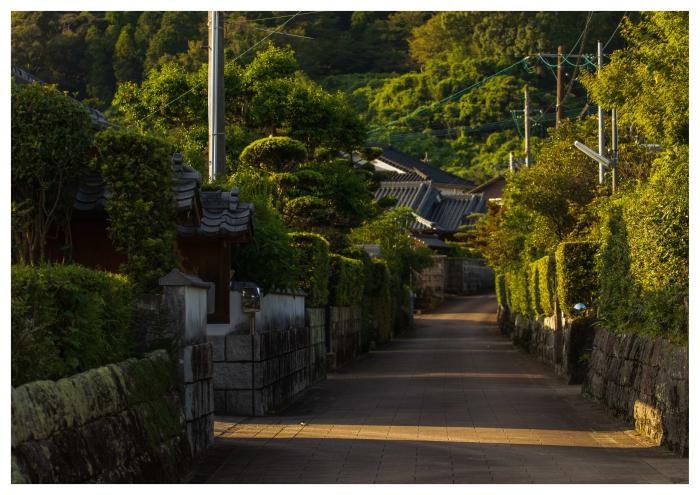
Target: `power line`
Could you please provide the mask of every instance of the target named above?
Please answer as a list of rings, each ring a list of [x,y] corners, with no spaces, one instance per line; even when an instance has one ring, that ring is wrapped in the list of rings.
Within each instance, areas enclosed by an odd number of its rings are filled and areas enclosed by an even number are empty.
[[[621,25],[624,19],[627,14],[626,10],[624,13],[610,37],[607,41],[603,47],[603,52],[605,49],[611,41]]]
[[[312,37],[290,33],[282,32],[275,32],[268,29],[257,27],[252,28],[254,29],[266,32],[273,32],[273,34],[283,35],[300,38],[309,39],[315,39]]]
[[[321,13],[325,11],[312,11],[310,12],[300,12],[296,14],[284,15],[253,19],[246,18],[232,21],[235,23],[250,22],[256,22],[266,20],[278,19],[292,17]]]
[[[568,57],[572,54],[576,47],[583,37],[585,33],[586,33],[594,12],[590,11],[589,13],[583,29],[577,40],[574,44],[569,52],[566,56],[567,57]]]
[[[301,12],[297,12],[297,14],[291,16],[290,18],[253,45],[235,57],[231,62],[234,62],[250,51],[281,30],[286,25],[294,19]],[[163,106],[144,117],[136,121],[135,124],[139,123],[147,119],[166,108],[176,101],[190,93],[202,85],[206,81],[200,81],[187,91],[169,101]]]

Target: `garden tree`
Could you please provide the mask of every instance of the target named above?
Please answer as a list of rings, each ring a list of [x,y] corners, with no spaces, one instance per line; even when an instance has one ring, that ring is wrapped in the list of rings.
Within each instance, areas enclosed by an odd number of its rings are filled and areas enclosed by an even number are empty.
[[[96,107],[104,108],[107,103],[111,101],[115,81],[113,73],[111,69],[112,61],[112,46],[114,41],[110,36],[103,32],[95,25],[91,25],[87,30],[85,37],[86,51],[88,58],[88,70],[85,89],[86,97],[85,102]]]
[[[230,165],[236,162],[240,153],[246,145],[264,136],[286,136],[302,142],[311,155],[320,146],[332,151],[349,150],[360,146],[364,140],[364,125],[348,107],[342,95],[327,93],[300,73],[292,52],[288,49],[279,49],[271,46],[259,52],[248,66],[242,68],[234,62],[228,62],[224,70],[227,137],[227,158]],[[145,127],[149,125],[168,136],[181,147],[191,152],[185,158],[193,164],[206,164],[203,154],[206,149],[207,135],[202,126],[206,123],[207,102],[206,95],[207,69],[204,65],[198,72],[188,74],[175,64],[170,63],[152,71],[142,84],[124,83],[119,86],[113,104],[122,114],[127,125]]]
[[[140,80],[142,71],[141,62],[141,57],[138,51],[133,38],[133,29],[130,23],[122,27],[118,38],[114,47],[113,64],[114,77],[119,81],[136,81]]]
[[[47,236],[50,232],[62,231],[70,232],[64,228],[69,225],[75,195],[88,163],[88,150],[92,137],[91,121],[88,113],[79,103],[61,93],[54,86],[43,86],[36,83],[21,85],[12,83],[11,96],[11,184],[13,260],[22,263],[32,264],[41,262],[45,259]]]
[[[414,219],[413,212],[408,208],[396,208],[384,212],[376,218],[365,222],[350,232],[348,239],[351,244],[379,244],[381,252],[381,257],[387,261],[392,274],[398,276],[401,284],[408,284],[411,279],[411,273],[422,270],[432,264],[429,248],[414,247],[414,242],[410,234],[410,226]]]
[[[251,167],[258,167],[269,172],[283,172],[293,170],[296,164],[302,161],[306,158],[306,149],[302,143],[293,139],[286,137],[269,137],[254,141],[247,146],[242,152],[240,156],[240,161],[241,165]]]
[[[126,255],[127,261],[121,269],[138,288],[148,291],[158,289],[158,279],[176,267],[175,248],[175,211],[172,184],[171,150],[168,144],[154,137],[127,130],[108,129],[97,134],[94,141],[95,151],[93,165],[100,173],[109,192],[106,208],[108,219],[108,234],[117,249]]]
[[[584,77],[584,84],[591,94],[592,100],[607,109],[618,108],[620,125],[632,127],[642,141],[666,144],[689,142],[689,101],[688,96],[689,74],[689,21],[687,12],[644,12],[640,22],[636,23],[626,20],[620,28],[629,46],[612,54],[610,63],[606,64],[600,77]]]
[[[146,71],[150,70],[161,63],[161,58],[165,55],[185,52],[188,48],[188,40],[207,39],[206,30],[207,12],[195,12],[167,11],[162,14],[159,28],[151,34],[146,51],[146,57],[143,64]]]

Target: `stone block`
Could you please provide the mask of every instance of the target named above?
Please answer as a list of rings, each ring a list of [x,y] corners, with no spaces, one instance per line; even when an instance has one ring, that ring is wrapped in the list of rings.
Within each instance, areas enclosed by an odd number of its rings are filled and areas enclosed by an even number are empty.
[[[209,335],[207,339],[212,346],[212,360],[216,362],[226,361],[226,336],[222,335]]]
[[[225,360],[229,362],[236,361],[251,361],[254,357],[252,350],[252,337],[248,334],[232,334],[227,335],[225,339]]]
[[[218,414],[243,415],[249,415],[253,414],[253,390],[240,390],[236,391],[226,391],[226,410],[221,412],[218,410],[215,412]]]
[[[188,346],[183,348],[182,359],[183,378],[185,383],[191,383],[202,380],[211,378],[212,374],[212,345],[208,341],[207,343]]]
[[[227,412],[226,397],[227,399],[227,391],[223,390],[213,390],[213,411],[217,414],[226,414]]]
[[[213,384],[215,389],[219,390],[226,389],[246,389],[251,387],[252,383],[252,363],[234,363],[224,362],[222,363],[214,363]]]

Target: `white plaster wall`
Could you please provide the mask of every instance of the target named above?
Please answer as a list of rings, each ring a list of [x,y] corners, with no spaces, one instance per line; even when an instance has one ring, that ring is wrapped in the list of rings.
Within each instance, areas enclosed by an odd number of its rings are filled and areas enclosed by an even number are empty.
[[[207,289],[198,287],[188,286],[185,290],[185,341],[191,341],[205,338],[206,334],[207,320]]]

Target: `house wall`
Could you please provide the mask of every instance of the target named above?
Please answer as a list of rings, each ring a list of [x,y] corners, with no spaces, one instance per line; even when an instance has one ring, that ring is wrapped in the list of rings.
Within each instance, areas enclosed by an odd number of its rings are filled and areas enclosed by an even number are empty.
[[[485,265],[484,260],[471,258],[455,257],[450,257],[445,260],[445,272],[446,276],[445,287],[446,292],[454,294],[472,294],[493,292],[494,288],[495,276],[492,268]]]

